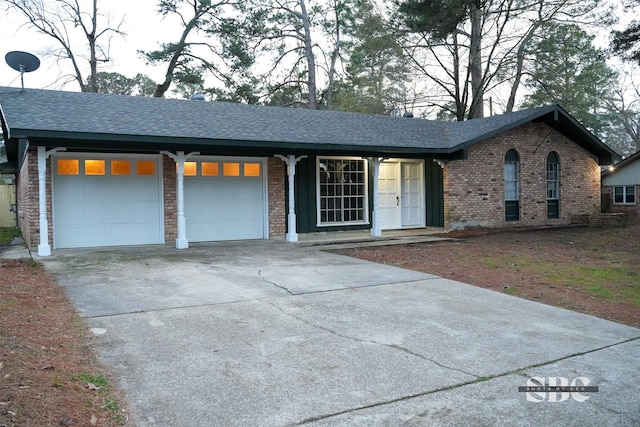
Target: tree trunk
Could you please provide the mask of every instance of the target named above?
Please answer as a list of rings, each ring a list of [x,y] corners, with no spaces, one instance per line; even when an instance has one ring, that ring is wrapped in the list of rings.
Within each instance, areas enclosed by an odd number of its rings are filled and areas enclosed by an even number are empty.
[[[89,43],[90,53],[90,70],[89,83],[91,91],[96,93],[98,92],[97,79],[97,67],[96,44],[97,15],[97,0],[93,0],[92,21],[92,25],[91,32],[86,35]],[[81,19],[80,15],[78,18]]]
[[[304,32],[304,45],[305,55],[308,66],[308,80],[307,78],[308,86],[308,108],[314,110],[318,109],[317,101],[316,70],[315,59],[312,48],[311,36],[309,19],[306,7],[305,0],[299,0]]]
[[[326,105],[327,109],[332,110],[332,102],[334,86],[335,74],[335,68],[339,52],[341,40],[340,37],[340,23],[338,7],[336,1],[334,0],[334,8],[336,21],[335,26],[336,43],[332,53],[330,66],[328,76],[329,83],[327,89]]]
[[[471,78],[471,96],[472,100],[469,109],[468,118],[471,119],[484,117],[483,93],[484,91],[482,63],[482,11],[480,2],[476,2],[471,12],[471,23],[472,27],[471,32],[469,59],[469,63]]]

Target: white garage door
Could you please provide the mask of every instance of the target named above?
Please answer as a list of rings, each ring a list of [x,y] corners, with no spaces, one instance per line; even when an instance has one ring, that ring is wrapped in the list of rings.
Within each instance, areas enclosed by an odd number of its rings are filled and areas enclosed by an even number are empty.
[[[159,177],[160,173],[157,157],[128,158],[98,156],[88,157],[53,157],[53,209],[54,247],[61,248],[150,244],[163,243],[161,190]]]
[[[259,239],[268,238],[266,227],[265,166],[264,161],[253,159],[200,159],[196,161],[185,162],[184,194],[186,229],[187,240],[194,242],[228,240]]]

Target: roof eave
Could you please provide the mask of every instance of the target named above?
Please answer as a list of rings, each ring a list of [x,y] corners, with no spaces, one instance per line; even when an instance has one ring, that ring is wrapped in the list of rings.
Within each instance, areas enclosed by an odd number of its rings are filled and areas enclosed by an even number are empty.
[[[613,167],[604,170],[601,174],[602,177],[608,176],[608,175],[620,170],[631,164],[640,158],[640,150],[622,160],[621,159],[618,163],[610,165]]]
[[[561,107],[557,105],[553,105],[537,111],[518,120],[452,147],[453,150],[463,150],[475,144],[506,132],[527,123],[535,121],[543,121],[547,123],[560,123],[564,121],[572,127],[588,141],[586,144],[582,138],[571,139],[576,143],[588,151],[597,156],[599,165],[609,165],[620,159],[619,155],[605,144],[578,122],[567,112]],[[540,120],[551,114],[553,115],[548,119]],[[566,132],[560,132],[569,137]]]
[[[231,150],[250,149],[288,153],[292,152],[304,154],[309,153],[351,153],[355,155],[412,155],[435,156],[448,155],[454,151],[443,147],[379,146],[366,145],[276,141],[260,140],[241,140],[206,138],[195,138],[172,136],[135,135],[123,134],[87,133],[76,133],[60,131],[28,130],[24,129],[11,129],[12,139],[29,139],[32,145],[63,146],[71,148],[87,148],[100,149],[100,148],[154,151],[184,149],[189,150],[226,148]],[[121,146],[122,143],[129,143],[126,147]],[[87,141],[91,141],[91,146],[87,146]]]

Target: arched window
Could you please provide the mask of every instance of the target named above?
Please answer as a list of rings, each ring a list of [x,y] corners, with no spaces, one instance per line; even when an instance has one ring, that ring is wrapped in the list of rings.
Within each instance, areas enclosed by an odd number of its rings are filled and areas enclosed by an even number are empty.
[[[560,217],[559,212],[559,201],[560,177],[559,158],[556,152],[550,152],[547,157],[546,166],[547,194],[547,217],[550,219],[556,219]]]
[[[519,156],[516,150],[510,148],[505,155],[504,166],[505,203],[505,221],[515,221],[519,220]]]

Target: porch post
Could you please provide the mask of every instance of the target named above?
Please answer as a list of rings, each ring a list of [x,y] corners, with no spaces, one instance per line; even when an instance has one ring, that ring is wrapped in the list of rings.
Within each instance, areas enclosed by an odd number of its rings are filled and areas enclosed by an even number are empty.
[[[188,248],[188,240],[186,236],[186,221],[184,213],[184,168],[185,156],[183,151],[177,151],[177,187],[176,191],[177,203],[177,232],[176,249],[184,249]]]
[[[45,257],[51,255],[51,247],[48,240],[48,227],[47,214],[46,191],[46,161],[47,157],[46,152],[46,147],[42,146],[37,146],[38,170],[39,194],[39,222],[40,240],[38,248],[38,256]]]
[[[184,212],[184,163],[189,157],[200,154],[199,152],[195,152],[185,155],[184,151],[177,151],[175,155],[172,153],[166,151],[162,151],[161,154],[165,154],[174,160],[177,166],[177,186],[176,190],[177,208],[177,230],[176,249],[186,249],[189,247],[188,240],[186,236],[186,220]]]
[[[286,241],[291,242],[297,242],[298,240],[296,215],[295,210],[295,171],[297,162],[308,156],[305,155],[296,157],[295,155],[290,155],[286,157],[283,155],[274,155],[286,163],[287,167],[288,181],[288,195],[289,205],[287,219],[288,230],[286,234]]]
[[[46,185],[46,159],[54,152],[65,150],[65,148],[60,147],[47,151],[45,146],[38,146],[37,149],[38,171],[38,189],[39,217],[39,228],[40,236],[38,248],[38,256],[45,257],[51,255],[51,247],[48,238],[47,202]]]
[[[378,207],[379,203],[378,188],[378,181],[380,168],[380,164],[384,161],[384,158],[371,158],[370,161],[373,167],[373,209],[372,218],[371,237],[380,237],[382,234],[378,217],[379,213]]]

